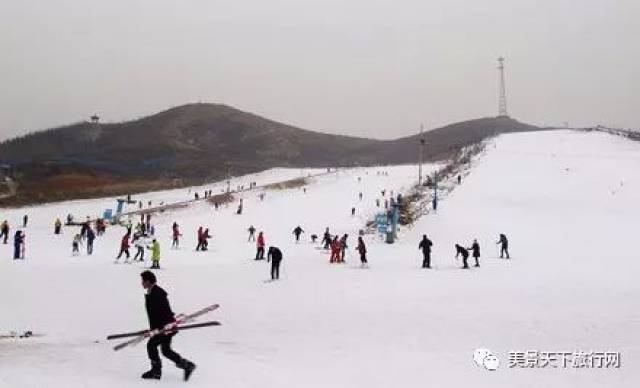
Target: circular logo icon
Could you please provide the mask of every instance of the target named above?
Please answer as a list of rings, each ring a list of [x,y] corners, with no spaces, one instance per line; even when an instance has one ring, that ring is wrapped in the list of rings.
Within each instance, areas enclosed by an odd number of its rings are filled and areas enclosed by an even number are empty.
[[[500,363],[498,358],[488,349],[484,348],[479,348],[474,351],[473,355],[473,359],[476,365],[480,367],[484,367],[486,369],[490,371],[494,371],[498,369]]]

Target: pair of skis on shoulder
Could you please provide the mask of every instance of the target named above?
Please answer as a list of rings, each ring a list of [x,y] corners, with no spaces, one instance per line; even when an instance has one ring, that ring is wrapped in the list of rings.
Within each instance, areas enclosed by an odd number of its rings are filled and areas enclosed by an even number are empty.
[[[117,351],[129,346],[134,346],[147,339],[155,336],[168,334],[183,330],[205,327],[212,326],[218,326],[222,324],[218,321],[211,321],[199,323],[186,324],[205,314],[215,310],[220,307],[218,304],[213,304],[190,314],[183,314],[177,315],[175,320],[160,329],[148,330],[142,330],[133,332],[109,335],[106,340],[111,340],[130,337],[135,337],[131,339],[116,345],[113,349]]]

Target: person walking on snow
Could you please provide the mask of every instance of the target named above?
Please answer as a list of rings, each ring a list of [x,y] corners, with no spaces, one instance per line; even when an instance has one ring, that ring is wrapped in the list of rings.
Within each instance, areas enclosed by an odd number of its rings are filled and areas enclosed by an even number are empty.
[[[8,242],[9,235],[10,229],[9,224],[7,220],[5,220],[2,224],[0,228],[0,237],[4,237],[3,244],[7,244]]]
[[[87,253],[88,255],[92,255],[93,251],[93,247],[94,241],[96,237],[95,233],[91,227],[87,226],[86,236],[87,238]]]
[[[330,263],[339,263],[340,261],[341,242],[338,240],[338,236],[336,235],[331,243],[331,252]]]
[[[247,242],[251,242],[251,241],[255,242],[256,240],[255,235],[256,229],[253,225],[249,225],[251,226],[247,229],[249,233],[249,234]]]
[[[432,245],[433,245],[431,240],[427,238],[427,235],[425,234],[422,239],[420,243],[418,248],[422,250],[423,255],[423,259],[422,268],[431,268],[430,264],[431,258],[431,249]]]
[[[202,245],[201,250],[203,251],[207,251],[208,249],[208,239],[212,237],[211,236],[209,233],[209,228],[205,229],[202,235]]]
[[[142,282],[142,287],[146,290],[145,299],[145,306],[150,326],[150,330],[162,329],[167,325],[175,322],[175,316],[171,309],[167,296],[167,292],[158,286],[156,277],[153,272],[147,270],[141,273]],[[162,365],[158,350],[159,346],[163,356],[175,363],[176,367],[184,371],[183,378],[187,382],[196,367],[194,363],[182,357],[171,348],[171,343],[173,338],[178,332],[171,332],[164,334],[159,334],[150,338],[147,343],[147,353],[151,363],[151,369],[140,376],[144,379],[160,379],[162,372]]]
[[[279,272],[280,266],[282,259],[282,253],[280,249],[276,247],[270,246],[268,251],[267,258],[267,262],[271,261],[271,280],[279,280]]]
[[[133,236],[132,242],[136,248],[136,253],[133,259],[133,261],[144,261],[144,250],[145,246],[144,235],[140,233],[135,233]]]
[[[331,235],[329,231],[329,228],[327,227],[323,236],[323,239],[321,243],[324,244],[324,249],[327,250],[329,249],[332,242]]]
[[[256,246],[257,248],[255,260],[262,260],[264,259],[265,247],[265,241],[264,236],[262,231],[260,231],[258,235]]]
[[[358,244],[356,250],[359,252],[360,256],[361,263],[361,267],[366,267],[368,264],[366,257],[367,249],[366,251],[366,246],[362,237],[360,235],[358,238]]]
[[[293,234],[294,234],[296,239],[296,243],[299,243],[301,234],[305,232],[304,231],[300,226],[298,226],[293,230]]]
[[[173,241],[172,242],[172,249],[178,249],[179,247],[179,239],[182,235],[179,230],[179,225],[175,222],[174,221],[172,228]]]
[[[507,238],[505,234],[501,234],[500,233],[498,242],[495,243],[497,244],[501,244],[500,251],[500,258],[503,258],[506,253],[506,259],[510,258],[508,250],[508,242]]]
[[[469,254],[468,250],[458,244],[455,245],[456,251],[456,260],[460,254],[461,255],[463,260],[463,269],[469,269],[467,261]]]
[[[72,255],[75,256],[79,255],[80,251],[79,252],[79,247],[82,243],[82,238],[80,234],[79,233],[75,235],[72,242]]]
[[[480,266],[479,262],[480,254],[480,247],[478,242],[477,241],[475,238],[472,245],[471,248],[467,248],[472,251],[472,256],[474,257],[475,261],[475,267],[479,267]]]
[[[201,225],[197,231],[197,242],[198,242],[195,250],[198,251],[200,251],[203,247],[204,242],[203,241],[203,228]]]
[[[343,263],[345,258],[346,250],[348,248],[347,244],[348,234],[344,234],[340,240],[340,262]]]
[[[151,247],[148,247],[149,250],[151,250],[151,266],[150,268],[154,269],[158,269],[160,268],[159,264],[160,258],[160,245],[157,239],[153,239]]]
[[[130,243],[129,245],[129,241],[130,233],[125,233],[121,240],[120,250],[118,255],[116,259],[116,264],[123,254],[127,255],[126,256],[125,263],[129,262],[130,255],[129,251]]]
[[[21,253],[24,241],[24,235],[21,230],[17,230],[15,233],[14,238],[14,260],[16,259],[20,259],[21,257]]]
[[[59,235],[61,233],[61,229],[62,225],[61,220],[58,218],[57,218],[54,224],[54,233],[55,235]]]

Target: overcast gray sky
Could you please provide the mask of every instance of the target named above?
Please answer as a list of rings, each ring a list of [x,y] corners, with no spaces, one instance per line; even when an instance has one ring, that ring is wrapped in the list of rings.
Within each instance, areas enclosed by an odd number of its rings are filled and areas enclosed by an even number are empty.
[[[308,129],[389,139],[415,132],[422,122],[428,128],[462,120],[497,114],[497,56],[506,56],[509,113],[519,120],[536,124],[586,125],[595,123],[640,128],[640,0],[123,0],[0,0],[0,138],[85,119],[96,111],[107,121],[131,119],[190,102],[219,102]]]

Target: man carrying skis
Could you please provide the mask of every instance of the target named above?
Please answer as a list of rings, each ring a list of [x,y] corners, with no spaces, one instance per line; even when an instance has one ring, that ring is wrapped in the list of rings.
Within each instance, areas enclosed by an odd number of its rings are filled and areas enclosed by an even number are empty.
[[[154,273],[147,270],[141,274],[143,288],[146,290],[145,299],[145,305],[150,325],[150,330],[161,329],[166,325],[175,321],[175,316],[171,309],[166,292],[156,284],[156,277]],[[171,349],[171,345],[172,339],[176,332],[164,334],[159,334],[150,338],[147,344],[147,350],[148,356],[151,362],[151,369],[140,376],[144,379],[160,379],[162,366],[158,351],[159,345],[163,356],[174,362],[176,366],[184,371],[184,381],[188,380],[196,367],[194,363],[182,357]]]
[[[422,268],[431,268],[430,266],[431,254],[432,240],[428,239],[426,234],[424,234],[422,239],[420,243],[418,248],[422,250],[423,256],[423,261]]]
[[[298,226],[293,230],[293,234],[294,234],[296,239],[296,243],[299,243],[300,239],[300,235],[305,232],[304,231],[300,226]]]
[[[508,260],[510,258],[508,250],[508,242],[507,238],[505,234],[501,234],[500,233],[498,242],[495,243],[497,244],[501,244],[500,253],[500,258],[504,258],[503,257],[505,253]]]
[[[282,253],[279,248],[272,246],[268,249],[267,262],[271,261],[271,280],[279,280],[279,272],[280,264],[282,260]]]

